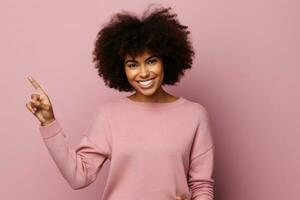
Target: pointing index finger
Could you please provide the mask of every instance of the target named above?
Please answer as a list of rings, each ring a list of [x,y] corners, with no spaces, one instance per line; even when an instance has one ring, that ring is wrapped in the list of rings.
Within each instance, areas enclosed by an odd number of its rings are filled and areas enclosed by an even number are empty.
[[[43,93],[44,91],[41,87],[37,82],[37,81],[32,78],[34,77],[29,76],[28,79],[31,83],[35,89],[41,90]]]

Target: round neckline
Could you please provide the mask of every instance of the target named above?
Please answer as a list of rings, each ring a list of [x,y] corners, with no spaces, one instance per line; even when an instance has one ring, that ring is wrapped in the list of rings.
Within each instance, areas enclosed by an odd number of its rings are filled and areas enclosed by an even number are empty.
[[[180,96],[177,100],[170,102],[147,102],[135,101],[130,99],[126,96],[122,98],[121,99],[125,102],[129,104],[127,105],[129,105],[141,108],[152,109],[164,109],[174,107],[186,101],[186,99],[185,98]]]

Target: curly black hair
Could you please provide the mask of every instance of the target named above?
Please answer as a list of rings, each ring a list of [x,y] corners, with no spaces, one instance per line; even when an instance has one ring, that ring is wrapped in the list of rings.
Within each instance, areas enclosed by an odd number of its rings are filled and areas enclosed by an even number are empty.
[[[171,7],[166,8],[162,7],[155,8],[151,13],[150,5],[140,18],[133,14],[127,11],[120,12],[113,15],[108,23],[98,32],[93,53],[93,61],[100,77],[103,77],[105,83],[108,87],[116,89],[119,91],[133,91],[134,89],[129,83],[126,76],[124,66],[124,59],[126,54],[130,55],[134,57],[141,54],[146,50],[162,58],[164,70],[164,78],[162,84],[173,85],[179,81],[185,70],[192,67],[193,58],[195,54],[191,43],[188,37],[189,32],[187,26],[181,25],[177,18],[177,14],[173,13]]]

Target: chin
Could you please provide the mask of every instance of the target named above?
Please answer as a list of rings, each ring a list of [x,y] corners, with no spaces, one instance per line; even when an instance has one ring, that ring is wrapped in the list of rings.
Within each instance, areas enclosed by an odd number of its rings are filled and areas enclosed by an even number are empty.
[[[155,94],[158,90],[158,88],[154,88],[156,87],[147,89],[142,89],[137,86],[137,88],[135,88],[135,91],[140,94],[144,96],[151,96]]]
[[[155,94],[157,90],[151,90],[145,91],[147,90],[143,91],[139,90],[139,93],[145,96],[151,96]]]

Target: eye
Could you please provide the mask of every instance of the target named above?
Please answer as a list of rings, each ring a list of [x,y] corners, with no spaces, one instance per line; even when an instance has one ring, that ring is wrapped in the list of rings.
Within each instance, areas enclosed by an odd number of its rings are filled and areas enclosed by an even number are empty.
[[[152,59],[150,60],[149,61],[150,64],[155,64],[157,61],[157,59]]]
[[[128,64],[129,69],[130,68],[132,68],[136,67],[136,64],[132,63],[133,64]]]

